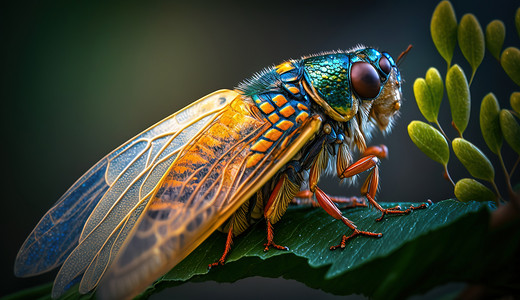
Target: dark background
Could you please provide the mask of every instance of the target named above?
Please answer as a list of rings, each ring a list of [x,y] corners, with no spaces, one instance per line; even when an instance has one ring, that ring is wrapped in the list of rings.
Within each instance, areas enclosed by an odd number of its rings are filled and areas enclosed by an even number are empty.
[[[437,66],[444,78],[447,66],[435,49],[429,33],[431,15],[438,1],[359,1],[327,2],[302,0],[294,3],[263,2],[259,5],[245,1],[220,3],[192,1],[178,3],[114,4],[26,2],[1,8],[2,128],[2,216],[0,230],[2,238],[0,296],[52,280],[56,273],[25,279],[15,278],[12,270],[17,251],[36,223],[69,186],[100,158],[144,129],[197,99],[218,89],[231,88],[261,69],[288,59],[322,51],[350,48],[358,44],[376,47],[397,57],[410,43],[415,46],[401,66],[401,73],[405,81],[401,116],[391,135],[384,137],[378,134],[372,144],[386,143],[390,151],[390,159],[381,163],[380,201],[437,201],[453,197],[452,186],[443,179],[441,165],[429,159],[414,146],[407,134],[406,125],[414,119],[424,120],[415,104],[412,87],[416,77],[423,77],[429,66]],[[182,298],[190,296],[215,298],[233,296],[265,297],[276,291],[277,296],[319,297],[331,296],[291,281],[251,278],[232,284],[187,284],[167,292]],[[501,107],[509,107],[509,94],[519,88],[504,74],[496,60],[486,51],[486,57],[472,85],[472,113],[469,126],[464,136],[485,152],[497,167],[498,161],[485,144],[480,134],[478,114],[482,97],[492,90],[498,97]],[[506,0],[484,1],[453,1],[458,20],[467,12],[474,13],[484,28],[491,20],[498,18],[504,21],[507,30],[505,46],[520,46],[513,19],[519,2]],[[338,185],[335,178],[324,178],[319,186],[333,194],[358,194],[359,186],[349,188]],[[446,96],[441,107],[441,123],[449,136],[454,137]],[[453,158],[449,165],[454,181],[470,175]],[[470,67],[457,48],[454,62],[460,64],[470,78]],[[517,156],[505,145],[503,152],[510,166]],[[498,182],[503,180],[502,170],[496,169]],[[513,181],[519,182],[518,170]]]

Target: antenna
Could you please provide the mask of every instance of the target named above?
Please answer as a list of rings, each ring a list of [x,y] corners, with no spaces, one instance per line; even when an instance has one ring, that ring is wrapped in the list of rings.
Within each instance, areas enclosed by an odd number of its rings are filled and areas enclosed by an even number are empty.
[[[399,67],[401,62],[403,61],[405,57],[412,48],[412,47],[411,43],[407,48],[407,49],[402,52],[397,59],[397,66]]]

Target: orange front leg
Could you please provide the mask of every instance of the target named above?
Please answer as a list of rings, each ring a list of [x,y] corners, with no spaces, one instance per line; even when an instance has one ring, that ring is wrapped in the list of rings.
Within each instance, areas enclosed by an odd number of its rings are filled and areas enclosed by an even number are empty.
[[[388,158],[388,149],[386,145],[382,144],[378,146],[371,146],[367,148],[366,149],[363,153],[362,156],[364,157],[369,155],[373,155],[379,158],[379,159]]]
[[[341,211],[339,210],[327,194],[317,187],[315,187],[316,198],[321,207],[330,215],[334,218],[341,221],[351,229],[354,231],[349,236],[345,235],[342,236],[340,244],[335,246],[331,246],[329,250],[334,250],[339,248],[344,249],[347,241],[357,236],[378,237],[376,238],[382,237],[382,233],[376,233],[358,230],[356,226],[352,222],[342,215]]]
[[[366,180],[361,189],[362,195],[366,196],[369,202],[380,211],[383,213],[376,221],[380,221],[388,214],[407,214],[416,209],[422,209],[428,207],[425,203],[417,207],[413,206],[403,211],[400,207],[395,207],[387,209],[380,206],[375,200],[375,196],[377,191],[379,179],[378,165],[379,159],[374,155],[369,155],[362,158],[347,168],[339,178],[345,178],[354,176],[368,170],[371,170]]]

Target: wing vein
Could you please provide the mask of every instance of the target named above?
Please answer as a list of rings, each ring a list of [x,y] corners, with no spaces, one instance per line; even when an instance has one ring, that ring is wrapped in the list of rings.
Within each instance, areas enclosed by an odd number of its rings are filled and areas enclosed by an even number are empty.
[[[200,182],[204,182],[210,175],[212,170],[223,160],[226,155],[234,149],[240,144],[249,139],[251,136],[256,135],[257,137],[262,134],[265,130],[267,130],[263,127],[260,127],[256,129],[249,134],[248,135],[237,142],[219,157],[211,167],[205,176]],[[187,206],[191,206],[192,203],[195,197],[200,189],[202,185],[200,184],[199,184],[190,196],[190,197],[187,202]],[[241,152],[237,152],[234,157],[235,157]],[[228,166],[232,160],[232,159],[228,161]],[[259,133],[257,132],[262,129],[264,130]],[[220,172],[222,173],[218,175],[220,176],[225,172]],[[216,180],[212,185],[211,188],[215,184]],[[210,190],[212,189],[207,189]]]

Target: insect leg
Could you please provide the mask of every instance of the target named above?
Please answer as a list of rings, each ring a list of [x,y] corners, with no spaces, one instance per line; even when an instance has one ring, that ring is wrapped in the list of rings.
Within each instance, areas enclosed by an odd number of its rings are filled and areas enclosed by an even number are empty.
[[[373,155],[379,158],[380,159],[387,158],[388,156],[388,148],[386,147],[387,146],[382,144],[378,146],[371,146],[366,149],[363,153],[362,155],[363,157],[371,155]]]
[[[278,245],[273,241],[274,233],[272,224],[276,223],[282,216],[285,212],[290,202],[300,190],[301,182],[300,176],[297,173],[296,169],[300,169],[298,165],[290,165],[287,170],[282,173],[265,206],[264,211],[264,218],[266,219],[267,231],[267,243],[264,244],[265,248],[264,251],[268,251],[270,247],[272,247],[281,250],[288,250],[288,248],[283,246]]]
[[[341,206],[339,207],[342,208],[350,208],[363,207],[367,207],[367,204],[364,198],[360,197],[353,196],[349,197],[333,196],[329,196],[329,197],[332,201],[333,202]]]
[[[314,201],[313,197],[313,193],[309,190],[301,190],[303,191],[299,191],[291,201],[291,204],[297,205],[310,206],[315,207],[319,206],[316,201]]]
[[[225,247],[225,249],[223,254],[219,260],[215,262],[208,265],[209,270],[210,269],[213,267],[221,265],[224,265],[226,258],[229,253],[231,249],[232,242],[233,236],[233,228],[232,224],[231,224],[228,232]]]
[[[317,186],[321,174],[326,165],[327,153],[323,147],[312,164],[309,174],[309,189],[314,193],[319,204],[326,212],[334,218],[341,221],[348,227],[354,231],[349,236],[345,235],[342,236],[340,245],[330,247],[331,251],[339,248],[344,249],[347,241],[357,236],[362,235],[372,237],[381,237],[382,233],[376,233],[358,230],[354,224],[344,216],[335,204],[331,197],[324,192]],[[359,171],[359,173],[369,169],[377,164],[377,157],[371,155],[374,159],[372,165],[362,165],[360,168],[365,170]],[[342,166],[346,166],[346,159],[348,159],[348,153],[344,153],[340,162]],[[353,169],[357,170],[359,166],[353,164],[344,171]],[[362,160],[371,161],[370,157],[362,158]]]
[[[266,219],[267,229],[267,243],[264,244],[265,248],[264,247],[264,252],[270,251],[269,250],[269,248],[272,247],[279,250],[289,250],[289,248],[285,246],[282,246],[277,244],[273,242],[274,234],[273,227],[270,220],[268,219]]]
[[[345,208],[366,207],[367,204],[364,198],[354,196],[350,197],[334,196],[329,196],[330,199],[335,203],[339,205],[341,209]],[[313,196],[314,194],[309,190],[302,190],[296,194],[295,198],[291,202],[292,204],[299,205],[306,205],[314,207],[320,207],[319,203],[314,200]]]
[[[412,206],[405,210],[401,210],[399,206],[387,209],[382,207],[374,200],[378,185],[379,179],[379,175],[377,163],[380,161],[375,155],[369,155],[362,158],[347,168],[339,178],[343,178],[350,177],[371,169],[369,175],[363,185],[361,189],[362,195],[366,196],[369,202],[380,211],[383,213],[376,221],[381,221],[385,215],[390,214],[409,214],[413,210],[418,209],[422,209],[428,206],[425,204],[417,206]]]
[[[334,250],[339,248],[344,249],[347,241],[357,236],[378,237],[376,238],[382,237],[382,233],[376,233],[358,230],[354,223],[353,223],[345,217],[343,216],[341,212],[333,202],[329,196],[316,186],[316,190],[315,192],[316,198],[321,207],[330,215],[334,218],[341,221],[353,231],[349,236],[345,235],[342,236],[340,244],[335,246],[331,246],[329,250]]]

